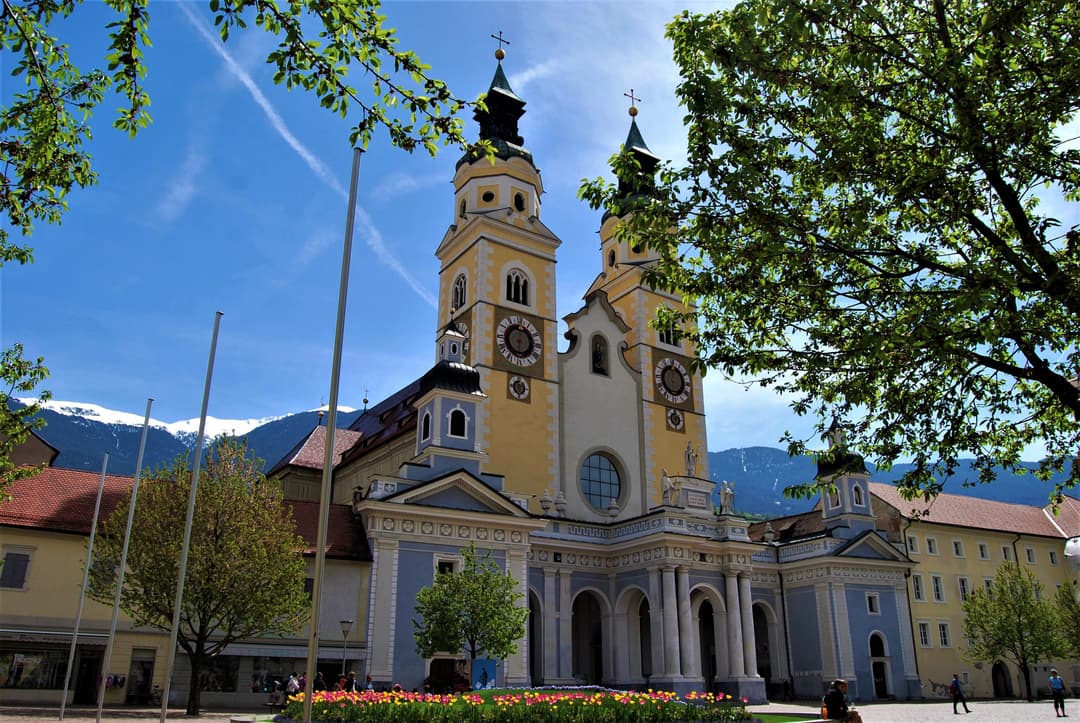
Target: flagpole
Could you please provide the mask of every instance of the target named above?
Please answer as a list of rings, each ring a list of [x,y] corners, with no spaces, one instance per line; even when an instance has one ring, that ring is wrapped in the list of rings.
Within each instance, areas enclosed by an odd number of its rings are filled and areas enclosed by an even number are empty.
[[[194,514],[207,412],[220,321],[223,313],[218,311],[215,316],[197,437],[182,549],[179,565],[177,586],[173,609],[173,616],[169,643],[166,653],[166,667],[160,714],[160,723],[165,723],[167,715],[174,661],[181,615],[186,569]]]
[[[315,679],[319,642],[319,623],[329,511],[332,498],[332,486],[337,407],[344,328],[358,179],[363,149],[355,147],[353,158],[340,280],[331,375],[329,403],[322,475],[322,489],[315,559],[306,671],[306,682],[302,717],[303,723],[310,723],[311,717],[313,692],[312,687]]]
[[[124,539],[116,584],[111,623],[108,636],[105,654],[103,660],[103,671],[108,670],[111,664],[111,657],[113,650],[125,572],[130,539],[136,507],[141,472],[153,399],[148,397],[136,463],[136,467]],[[96,723],[101,723],[104,695],[104,677],[101,677],[98,689]]]
[[[63,721],[66,704],[66,698],[69,688],[85,598],[87,588],[98,519],[102,498],[107,466],[109,457],[108,453],[104,453],[96,501],[92,520],[82,584],[69,652],[64,685],[59,714],[59,720]]]

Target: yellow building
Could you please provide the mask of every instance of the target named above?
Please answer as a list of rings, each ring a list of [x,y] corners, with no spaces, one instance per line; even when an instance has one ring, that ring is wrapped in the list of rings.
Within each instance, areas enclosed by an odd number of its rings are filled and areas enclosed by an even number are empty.
[[[892,485],[872,483],[869,488],[875,499],[875,513],[880,525],[892,526],[914,565],[909,578],[910,617],[925,697],[948,697],[948,686],[954,673],[959,674],[969,697],[983,698],[1018,697],[1026,695],[1022,674],[1014,664],[1003,660],[972,663],[964,660],[963,603],[973,590],[989,587],[1002,562],[1019,562],[1022,569],[1030,570],[1043,585],[1043,595],[1052,597],[1061,585],[1072,586],[1077,577],[1075,560],[1064,556],[1065,541],[1080,532],[1079,501],[1067,497],[1059,515],[1046,508],[984,500],[975,497],[941,494],[928,504],[920,500],[913,502],[902,499]],[[1073,661],[1041,661],[1030,671],[1034,689],[1045,688],[1050,668],[1055,666],[1073,689],[1080,687],[1080,665]]]
[[[79,605],[83,568],[101,474],[50,467],[14,485],[11,500],[0,503],[0,694],[0,704],[59,705],[64,687],[70,647]],[[154,686],[163,687],[169,631],[135,628],[127,616],[120,614],[110,661],[104,662],[113,608],[87,598],[84,604],[66,704],[96,704],[99,675],[106,675],[105,704],[149,703]],[[366,653],[366,626],[352,625],[346,642],[339,621],[364,619],[368,594],[365,571],[371,556],[354,527],[357,523],[346,505],[334,505],[330,516],[319,666],[334,681],[343,667],[356,668]],[[308,631],[305,626],[288,637],[237,642],[204,667],[202,705],[209,707],[247,707],[265,704],[275,681],[306,668]],[[308,543],[309,568],[316,538],[318,504],[310,502],[291,501],[298,531]],[[106,475],[100,515],[103,519],[132,489],[132,478]],[[170,697],[177,706],[185,702],[191,673],[186,655],[179,648],[175,656]],[[289,460],[300,475],[308,457],[321,455],[322,428],[313,433]]]

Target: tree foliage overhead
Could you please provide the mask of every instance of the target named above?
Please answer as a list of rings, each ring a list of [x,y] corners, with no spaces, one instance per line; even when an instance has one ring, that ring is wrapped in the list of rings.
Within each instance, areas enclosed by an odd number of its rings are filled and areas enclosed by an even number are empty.
[[[962,606],[965,614],[964,633],[969,645],[963,656],[971,662],[991,662],[1001,658],[1014,662],[1023,674],[1028,697],[1032,697],[1031,666],[1066,654],[1069,650],[1058,621],[1058,608],[1054,601],[1043,596],[1043,587],[1030,570],[1020,568],[1015,562],[1005,562],[996,571],[991,590],[975,589]]]
[[[1057,590],[1055,597],[1055,602],[1058,608],[1058,626],[1066,642],[1070,657],[1080,657],[1080,602],[1077,598],[1077,587],[1073,585],[1062,585]]]
[[[305,622],[311,605],[305,590],[304,540],[296,534],[291,508],[284,504],[279,486],[263,477],[261,461],[248,456],[247,447],[229,437],[214,446],[200,473],[177,640],[192,662],[187,714],[199,713],[199,673],[203,664],[236,640],[277,634],[294,635]],[[192,477],[187,459],[180,459],[139,483],[120,604],[136,625],[170,631]],[[127,498],[101,523],[91,567],[91,597],[112,605],[131,500]]]
[[[792,396],[795,413],[815,415],[819,433],[835,418],[849,430],[849,442],[881,466],[908,457],[915,467],[902,483],[908,495],[933,494],[961,456],[975,457],[981,482],[992,480],[994,464],[1015,470],[1024,448],[1045,439],[1048,455],[1042,473],[1061,466],[1080,444],[1077,341],[1080,337],[1080,152],[1075,138],[1063,143],[1062,129],[1080,110],[1080,15],[1068,0],[880,0],[855,4],[833,0],[747,0],[727,12],[683,14],[667,27],[682,78],[677,94],[686,109],[687,164],[661,169],[655,191],[622,228],[625,237],[656,250],[662,259],[646,278],[697,301],[701,326],[692,336],[704,364],[746,383],[760,383]],[[629,210],[615,186],[598,180],[583,186],[582,196],[617,213]],[[626,153],[614,162],[621,178],[637,171]],[[791,453],[804,453],[808,440],[787,437]]]
[[[492,559],[490,549],[482,558],[478,557],[474,545],[462,550],[462,565],[452,572],[438,571],[432,586],[423,588],[417,595],[416,612],[420,620],[414,619],[414,637],[419,655],[426,658],[441,653],[467,652],[472,660],[482,653],[497,659],[505,658],[517,652],[516,641],[525,637],[528,609],[519,605],[523,595],[518,589],[518,582]]]

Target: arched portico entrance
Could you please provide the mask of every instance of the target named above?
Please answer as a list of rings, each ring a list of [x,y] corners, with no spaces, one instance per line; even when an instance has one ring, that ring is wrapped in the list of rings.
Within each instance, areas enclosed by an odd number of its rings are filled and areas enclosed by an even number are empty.
[[[584,591],[575,598],[572,607],[572,674],[575,679],[585,684],[598,684],[602,682],[604,674],[603,663],[603,646],[602,611],[600,602],[595,594],[590,591]]]

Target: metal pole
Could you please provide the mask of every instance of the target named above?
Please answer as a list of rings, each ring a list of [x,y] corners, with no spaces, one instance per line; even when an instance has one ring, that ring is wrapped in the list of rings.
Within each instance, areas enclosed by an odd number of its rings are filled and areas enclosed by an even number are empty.
[[[136,507],[138,491],[153,398],[148,398],[144,418],[144,423],[137,456],[136,467],[127,522],[114,598],[112,618],[102,668],[106,670],[110,667],[117,624],[131,531]],[[98,690],[96,723],[101,723],[104,693],[104,678],[101,679]]]
[[[69,688],[83,609],[92,557],[97,525],[109,455],[104,453],[98,491],[92,520],[79,602],[70,646],[64,685],[59,714],[59,720],[63,720],[66,704],[66,698]]]
[[[348,631],[343,629],[343,646],[342,661],[341,676],[346,676],[347,650],[347,639]]]
[[[176,646],[181,615],[186,568],[195,506],[209,396],[220,321],[223,313],[218,311],[215,315],[209,358],[205,382],[195,453],[181,556],[179,564],[177,587],[173,608],[173,616],[169,643],[166,653],[166,667],[160,714],[160,722],[165,723],[167,713]]]
[[[362,149],[355,147],[352,167],[337,310],[326,434],[317,542],[315,552],[314,572],[307,658],[306,678],[308,682],[304,695],[302,718],[303,723],[311,723],[312,697],[311,687],[315,677],[318,651],[320,609],[329,511],[332,498],[332,487],[337,404],[348,284],[358,179]]]

